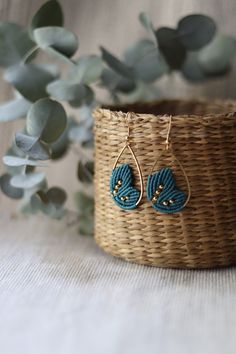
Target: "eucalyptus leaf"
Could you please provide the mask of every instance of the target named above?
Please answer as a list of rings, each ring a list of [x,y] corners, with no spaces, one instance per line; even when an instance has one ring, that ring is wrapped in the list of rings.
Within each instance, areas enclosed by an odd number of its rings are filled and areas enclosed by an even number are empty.
[[[72,101],[77,100],[80,102],[84,99],[85,99],[88,93],[87,87],[83,84],[76,83],[65,80],[58,80],[51,82],[47,87],[47,92],[53,97],[59,100]]]
[[[0,26],[0,66],[6,68],[17,64],[21,62],[26,54],[35,46],[34,42],[30,38],[28,32],[18,25],[13,23],[2,23],[1,21]]]
[[[214,40],[205,47],[199,52],[199,62],[201,67],[207,75],[212,75],[223,74],[229,70],[230,64],[232,60],[236,53],[236,41],[233,37],[225,35],[219,35],[214,38]]]
[[[51,154],[51,158],[54,160],[61,158],[66,154],[70,146],[70,144],[69,137],[68,137],[70,129],[75,126],[77,126],[77,124],[73,118],[69,118],[67,124],[66,128],[59,138],[56,141],[49,145]]]
[[[21,158],[19,157],[6,155],[6,156],[3,157],[3,161],[5,165],[10,166],[14,166],[14,167],[27,165],[31,166],[35,166],[39,165],[37,161],[32,160],[25,158]]]
[[[31,101],[34,102],[41,98],[49,96],[46,89],[48,83],[54,80],[54,75],[53,75],[47,71],[36,65],[30,64],[22,64],[20,65],[13,66],[6,71],[4,77],[9,82],[20,92],[22,96]]]
[[[82,105],[86,105],[91,106],[94,102],[95,96],[94,92],[88,85],[84,85],[85,89],[85,96],[82,98],[78,97],[77,99],[69,101],[69,104],[73,107],[78,108],[76,107],[81,107]]]
[[[134,74],[136,78],[144,81],[145,82],[152,82],[159,78],[163,75],[168,72],[169,69],[164,59],[156,46],[152,41],[148,40],[140,40],[126,50],[124,55],[125,61],[129,66],[133,67]]]
[[[30,102],[26,100],[23,98],[16,98],[16,99],[9,101],[5,103],[0,106],[0,122],[4,122],[11,121],[21,118],[25,117],[30,106]]]
[[[93,126],[94,119],[93,118],[93,114],[92,116],[93,111],[96,106],[97,105],[91,106],[83,105],[78,109],[79,119],[80,124],[81,124],[86,128],[91,129]],[[71,125],[71,128],[76,125],[77,122],[73,122],[73,125]]]
[[[145,28],[150,31],[154,31],[154,27],[151,20],[149,16],[146,12],[141,12],[139,15],[139,19],[141,23],[144,27]]]
[[[36,13],[33,17],[32,21],[31,22],[31,30],[33,30],[37,28],[51,26],[63,26],[63,13],[60,5],[58,1],[52,0],[48,1],[44,4],[42,6]]]
[[[38,67],[41,68],[46,71],[50,73],[54,78],[55,79],[57,79],[60,75],[60,73],[59,66],[55,64],[48,63],[45,63],[41,64],[37,64]]]
[[[17,188],[28,189],[32,188],[41,183],[42,183],[45,178],[45,173],[43,172],[36,172],[34,173],[22,174],[11,177],[10,183],[13,187]]]
[[[67,197],[66,192],[62,189],[58,187],[52,187],[47,191],[46,196],[48,198],[49,202],[55,205],[55,206],[59,206],[63,205],[66,201]]]
[[[16,132],[15,138],[16,146],[27,155],[31,158],[33,158],[39,160],[48,160],[50,157],[50,153],[47,145],[44,143],[38,140],[38,138],[32,137],[22,133],[18,132],[17,134]]]
[[[181,42],[187,49],[192,51],[197,50],[203,47],[210,42],[213,38],[216,32],[216,25],[213,20],[209,17],[205,15],[197,14],[194,14],[186,16],[179,21],[177,31],[178,37]]]
[[[37,195],[33,195],[29,197],[31,198],[26,198],[23,202],[21,206],[20,211],[24,214],[35,214],[40,211],[42,210],[42,203],[38,197]]]
[[[135,90],[130,93],[126,94],[123,100],[123,102],[128,103],[143,102],[147,102],[155,100],[160,96],[160,93],[156,87],[145,83],[140,81],[140,82],[137,83]]]
[[[117,73],[124,77],[133,78],[133,75],[132,68],[128,66],[105,49],[106,48],[100,47],[102,53],[102,57],[104,61],[109,67]]]
[[[188,52],[187,56],[182,68],[182,73],[185,78],[190,81],[196,83],[205,81],[207,79],[207,75],[204,72],[199,62],[199,53],[197,52]]]
[[[25,201],[27,198],[28,200],[34,195],[36,195],[40,197],[42,194],[45,195],[48,189],[47,183],[46,179],[43,179],[40,183],[32,187],[33,188],[24,189],[24,197]],[[40,199],[41,201],[41,198]]]
[[[32,105],[28,113],[26,122],[26,126],[28,134],[39,138],[47,143],[51,143],[57,140],[66,128],[67,122],[66,112],[61,104],[51,99],[45,98],[38,101]]]
[[[55,51],[60,53],[65,56],[69,58],[77,51],[78,47],[78,41],[76,36],[71,32],[63,28],[54,26],[39,28],[33,31],[34,38],[39,47],[45,50],[48,48],[50,48]]]
[[[76,64],[73,68],[72,74],[75,81],[80,83],[89,84],[96,81],[100,78],[103,68],[103,63],[101,59],[101,58],[95,55],[86,55],[88,56],[84,56],[80,57]]]
[[[80,219],[79,224],[79,234],[81,235],[88,236],[92,236],[94,232],[94,226],[93,219],[92,217],[82,216],[84,217]]]
[[[21,199],[23,196],[23,191],[22,189],[13,187],[10,183],[10,181],[12,177],[10,174],[5,174],[0,177],[0,186],[1,190],[4,194],[10,198],[15,199]]]
[[[110,92],[119,91],[125,93],[131,92],[132,91],[136,88],[136,84],[134,80],[125,78],[113,71],[107,68],[105,68],[102,73],[101,78],[101,82],[103,87],[106,87]]]
[[[83,144],[89,141],[91,141],[92,137],[92,133],[91,130],[83,126],[79,125],[79,126],[72,127],[69,132],[69,140],[73,142],[77,142],[78,143]]]
[[[75,203],[78,211],[83,215],[90,213],[93,213],[94,207],[94,200],[90,197],[84,193],[82,192],[77,192],[75,195]]]
[[[84,163],[81,161],[79,161],[78,166],[77,173],[79,181],[83,182],[84,183],[92,183],[93,179],[94,171],[94,165],[93,161],[88,161],[85,163]]]
[[[53,219],[57,219],[58,220],[62,219],[65,215],[66,213],[66,209],[65,211],[64,207],[59,207],[51,203],[45,204],[41,203],[41,211],[45,214],[49,216]]]
[[[156,35],[160,50],[171,69],[180,69],[184,62],[186,55],[186,50],[182,43],[178,38],[178,34],[176,30],[166,27],[161,27],[163,28],[159,28],[156,32]]]

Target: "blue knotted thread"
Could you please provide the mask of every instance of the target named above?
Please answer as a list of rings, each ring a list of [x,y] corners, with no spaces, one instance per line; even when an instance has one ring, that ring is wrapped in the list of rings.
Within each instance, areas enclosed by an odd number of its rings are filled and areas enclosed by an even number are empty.
[[[171,169],[169,168],[164,168],[159,171],[153,174],[148,176],[147,187],[147,197],[152,203],[153,208],[160,212],[165,213],[174,213],[179,211],[184,208],[187,197],[186,193],[183,192],[178,189]],[[159,194],[156,194],[157,189],[159,192]],[[160,187],[161,186],[164,188],[160,189]]]
[[[122,164],[122,165],[113,169],[112,174],[110,180],[110,190],[113,199],[116,204],[121,208],[126,210],[130,210],[136,208],[136,204],[138,200],[140,195],[140,191],[133,187],[133,179],[132,168],[127,164]],[[117,184],[121,181],[121,185]],[[120,188],[116,188],[119,185]]]

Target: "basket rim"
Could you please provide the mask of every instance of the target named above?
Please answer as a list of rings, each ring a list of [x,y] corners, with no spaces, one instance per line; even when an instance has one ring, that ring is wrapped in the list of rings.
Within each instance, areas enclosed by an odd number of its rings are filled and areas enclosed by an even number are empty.
[[[162,99],[154,100],[149,102],[145,102],[129,103],[121,105],[115,105],[100,107],[96,107],[93,112],[93,114],[97,119],[101,115],[109,115],[115,118],[125,118],[127,113],[126,112],[130,112],[135,120],[142,118],[148,119],[146,118],[164,119],[171,116],[175,119],[184,119],[185,123],[187,118],[199,120],[199,119],[203,120],[216,119],[216,118],[229,117],[229,118],[236,117],[236,100],[230,99],[212,99],[214,100],[203,98],[178,99],[168,99]],[[144,106],[149,107],[154,106],[158,104],[175,103],[182,103],[187,104],[191,104],[189,103],[198,104],[209,104],[218,106],[222,105],[230,109],[226,112],[217,113],[195,114],[178,114],[174,115],[168,114],[139,113],[131,110],[135,106]],[[124,107],[127,108],[125,112]]]

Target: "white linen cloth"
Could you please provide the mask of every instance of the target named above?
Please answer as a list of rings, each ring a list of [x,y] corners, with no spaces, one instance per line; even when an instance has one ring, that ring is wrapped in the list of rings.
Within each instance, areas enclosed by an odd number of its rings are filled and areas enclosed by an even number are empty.
[[[157,354],[236,354],[236,268],[201,271],[191,271],[160,269],[128,263],[107,255],[97,247],[92,237],[80,237],[75,230],[66,226],[64,222],[51,221],[44,217],[20,218],[12,221],[2,214],[0,220],[0,354]]]

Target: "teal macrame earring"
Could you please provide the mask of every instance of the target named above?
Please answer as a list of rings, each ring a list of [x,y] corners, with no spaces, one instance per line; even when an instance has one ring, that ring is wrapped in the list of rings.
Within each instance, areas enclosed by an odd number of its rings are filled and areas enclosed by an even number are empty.
[[[165,167],[154,173],[153,172],[158,161],[165,152],[170,153],[170,134],[172,122],[172,117],[170,117],[166,141],[165,144],[165,149],[161,155],[157,158],[152,168],[152,173],[148,176],[147,187],[147,198],[151,202],[154,209],[162,213],[172,214],[181,211],[188,203],[190,199],[191,191],[190,184],[186,173],[182,165],[171,150],[171,153],[181,170],[186,181],[188,192],[187,194],[179,189],[178,189],[171,167]]]
[[[143,179],[140,166],[135,154],[131,146],[130,137],[130,128],[128,122],[128,117],[130,117],[130,113],[127,113],[126,121],[128,129],[128,134],[127,134],[125,143],[118,156],[115,161],[110,179],[110,192],[113,200],[117,206],[123,209],[127,210],[131,210],[136,208],[140,202],[142,198],[143,194]],[[139,177],[140,185],[140,190],[134,187],[134,180],[132,168],[129,164],[121,164],[118,168],[117,166],[120,158],[126,149],[130,152],[135,162],[137,169]]]

